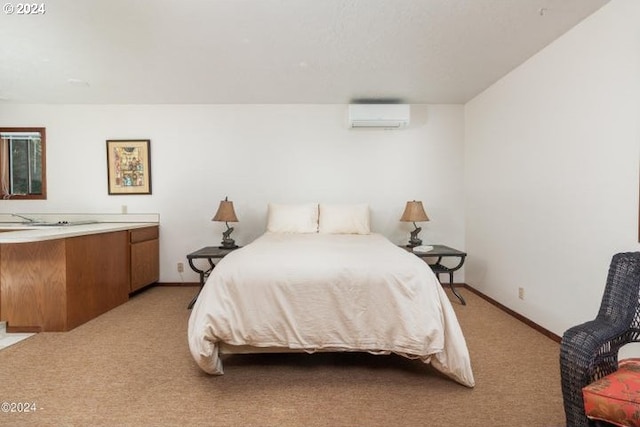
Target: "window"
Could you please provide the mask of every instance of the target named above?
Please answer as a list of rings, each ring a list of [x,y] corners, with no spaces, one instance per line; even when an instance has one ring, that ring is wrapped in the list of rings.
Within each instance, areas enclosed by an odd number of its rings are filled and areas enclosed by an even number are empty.
[[[46,183],[45,128],[0,128],[0,193],[5,200],[18,199],[46,199]]]

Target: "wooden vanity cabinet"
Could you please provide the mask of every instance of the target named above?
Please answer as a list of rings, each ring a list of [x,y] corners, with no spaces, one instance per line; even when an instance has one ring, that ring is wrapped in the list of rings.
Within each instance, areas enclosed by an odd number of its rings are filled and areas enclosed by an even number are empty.
[[[39,240],[22,243],[0,243],[0,321],[7,321],[7,328],[15,332],[68,331],[126,302],[132,292],[159,280],[159,240],[158,225],[132,229],[48,240]]]
[[[0,320],[7,320],[7,327],[17,331],[33,332],[46,331],[68,331],[127,301],[129,290],[128,268],[129,264],[126,248],[128,231],[121,231],[68,238],[0,245],[0,287],[2,295],[0,310]]]
[[[159,280],[159,226],[144,227],[146,228],[133,229],[129,231],[130,263],[130,292],[136,291]]]

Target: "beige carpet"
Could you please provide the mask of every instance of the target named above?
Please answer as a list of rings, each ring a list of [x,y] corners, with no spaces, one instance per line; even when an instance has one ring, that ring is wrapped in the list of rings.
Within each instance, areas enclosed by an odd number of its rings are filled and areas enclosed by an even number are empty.
[[[441,376],[422,363],[393,356],[375,356],[364,354],[270,355],[229,356],[225,358],[225,375],[220,377],[206,376],[194,363],[188,351],[186,332],[189,311],[185,308],[196,290],[190,287],[156,287],[143,292],[125,304],[67,333],[42,333],[0,351],[0,402],[35,402],[35,412],[21,414],[0,412],[0,425],[71,426],[444,426],[564,426],[558,366],[558,344],[514,319],[467,290],[460,290],[469,305],[463,306],[451,298],[467,339],[477,385],[472,390]]]

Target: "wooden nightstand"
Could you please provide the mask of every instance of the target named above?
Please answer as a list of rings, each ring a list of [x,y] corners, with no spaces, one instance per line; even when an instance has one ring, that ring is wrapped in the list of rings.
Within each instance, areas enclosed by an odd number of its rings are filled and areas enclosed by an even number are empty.
[[[213,260],[216,259],[221,259],[231,252],[240,248],[241,247],[232,248],[228,249],[215,246],[208,246],[200,249],[187,255],[188,263],[192,270],[199,273],[200,285],[197,293],[188,305],[188,309],[192,308],[209,275],[215,267]],[[206,259],[209,265],[203,269],[197,267],[193,262],[198,259]]]
[[[431,245],[433,249],[425,253],[414,252],[410,247],[402,246],[404,249],[423,259],[430,258],[437,258],[436,262],[432,264],[428,264],[440,282],[439,275],[443,273],[449,275],[449,284],[452,291],[462,304],[466,305],[464,298],[458,293],[453,285],[453,273],[461,268],[465,261],[466,253],[444,245]],[[442,259],[446,257],[453,257],[458,258],[458,264],[452,267],[447,267],[441,263]]]

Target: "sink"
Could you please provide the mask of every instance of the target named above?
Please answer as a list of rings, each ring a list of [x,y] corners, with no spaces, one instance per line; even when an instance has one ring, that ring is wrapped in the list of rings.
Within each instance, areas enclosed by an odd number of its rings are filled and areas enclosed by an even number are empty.
[[[42,220],[38,219],[38,220],[27,221],[13,222],[0,222],[0,230],[6,230],[11,229],[18,230],[22,230],[30,228],[49,227],[65,227],[72,226],[99,223],[95,220],[70,220],[50,221]]]
[[[46,222],[33,222],[23,223],[23,225],[28,226],[49,226],[53,227],[70,226],[79,225],[92,224],[97,223],[97,221],[91,220],[79,220],[77,221],[68,221]]]

